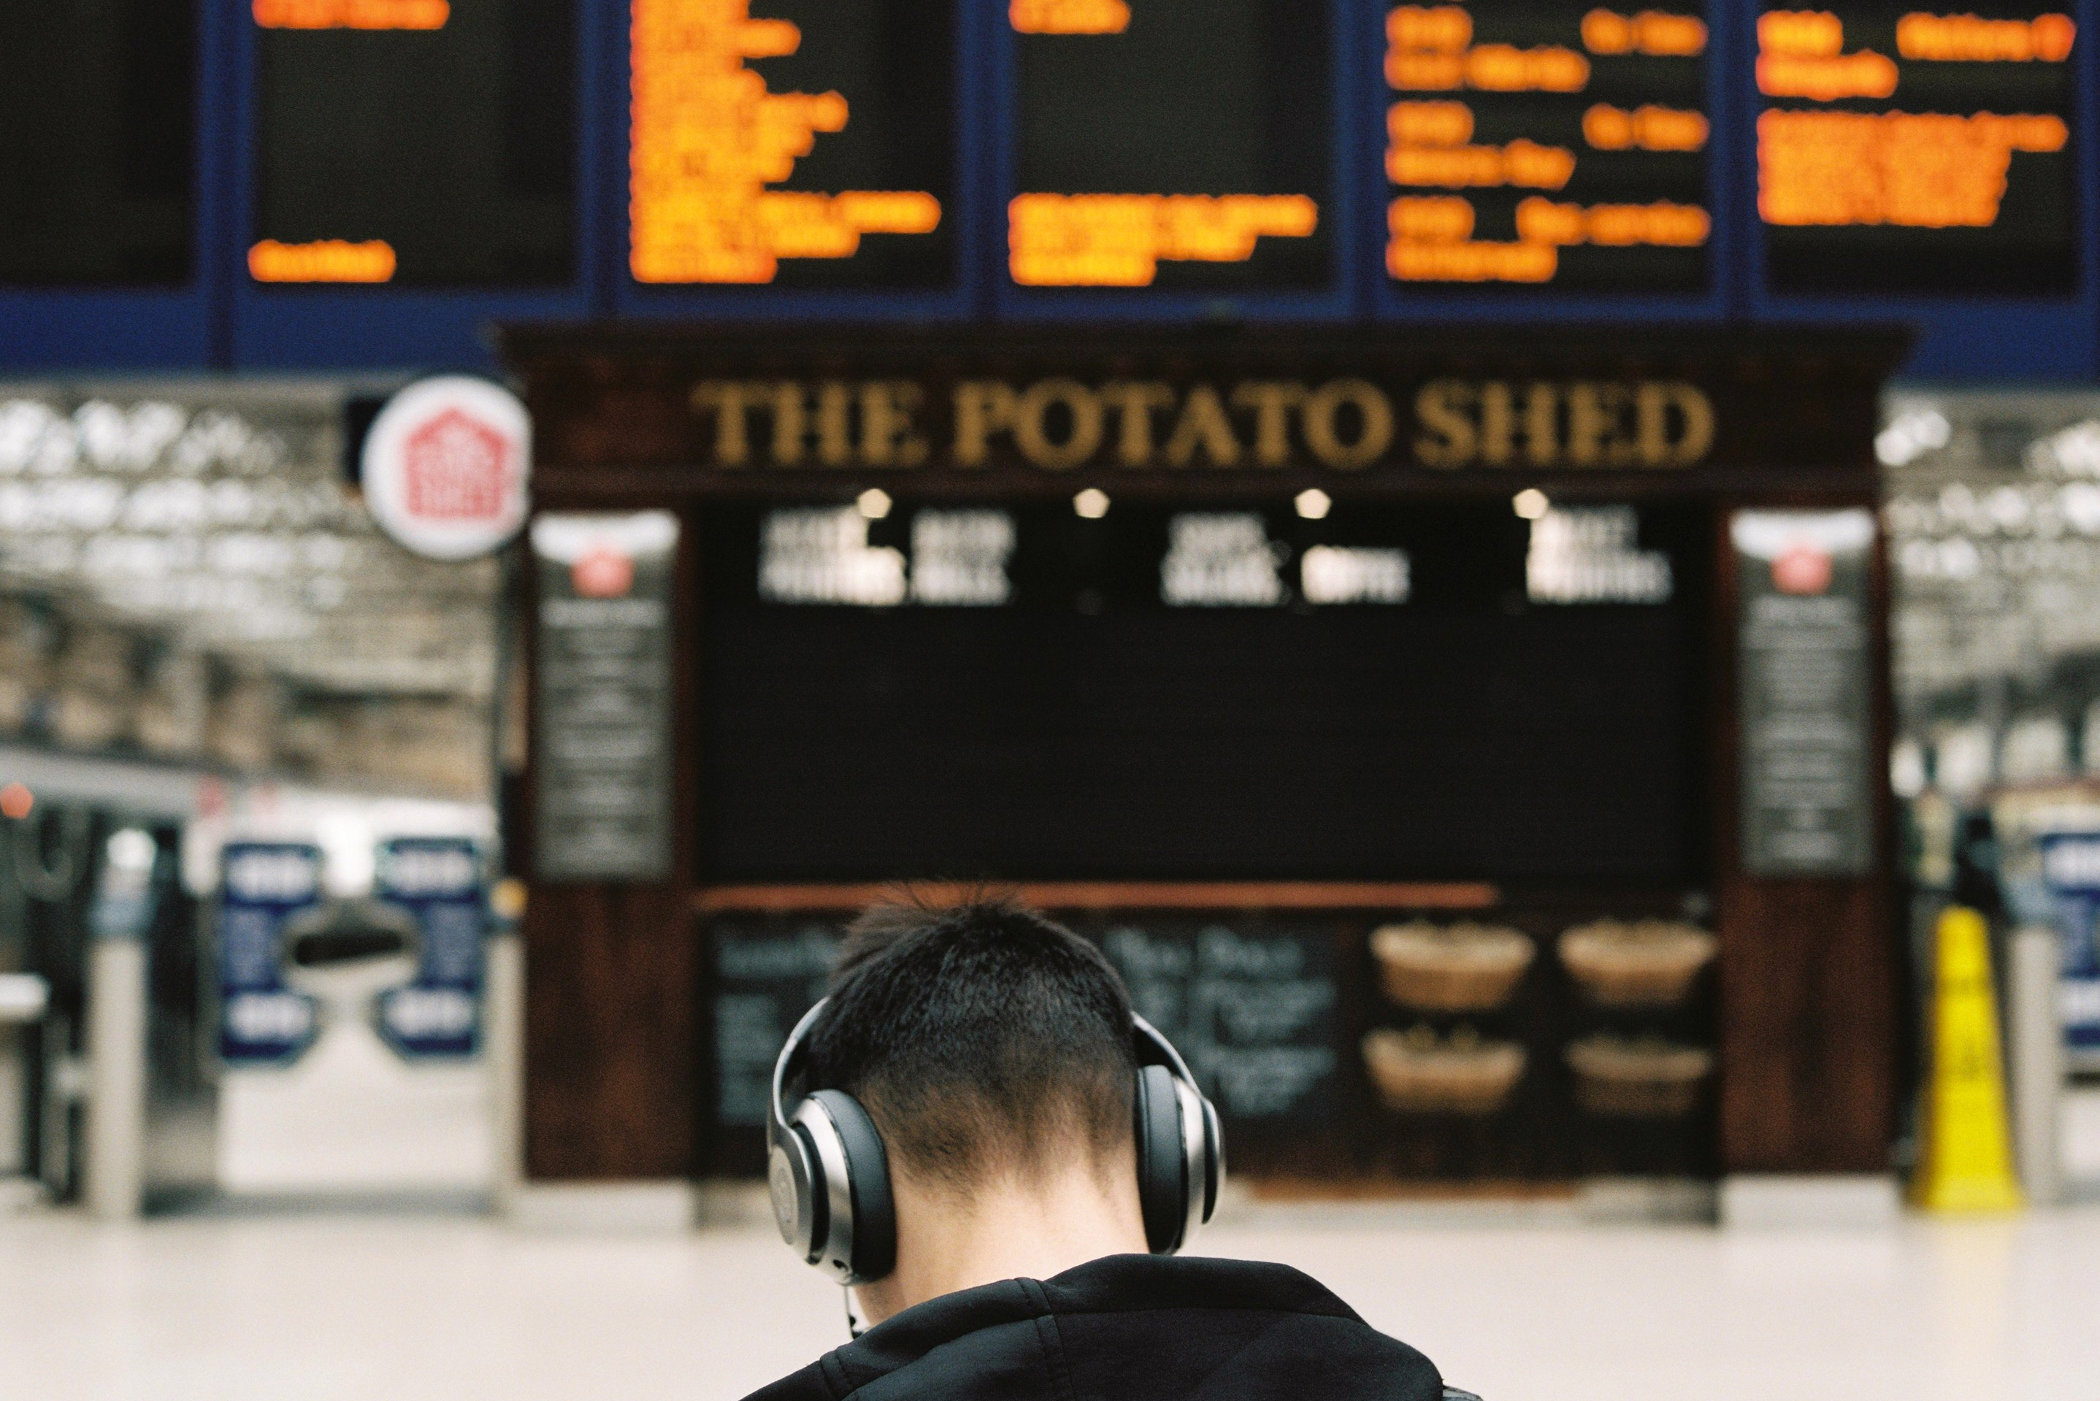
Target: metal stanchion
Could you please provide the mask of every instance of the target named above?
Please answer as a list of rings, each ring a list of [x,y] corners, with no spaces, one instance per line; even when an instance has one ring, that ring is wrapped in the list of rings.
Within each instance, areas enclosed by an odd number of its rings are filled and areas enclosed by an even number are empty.
[[[92,1216],[109,1221],[137,1216],[142,1203],[146,1097],[147,952],[142,939],[103,939],[94,942],[89,963],[87,1034],[88,1085],[85,1144],[85,1201]]]
[[[2011,939],[2008,978],[2009,1051],[2016,1153],[2022,1184],[2029,1202],[2039,1205],[2062,1199],[2061,1122],[2064,1077],[2063,1032],[2058,1007],[2060,940],[2055,930],[2038,925],[2019,928]]]
[[[148,1078],[149,952],[147,943],[153,912],[152,877],[158,853],[154,839],[142,829],[124,828],[110,836],[89,921],[91,937],[87,985],[88,1091],[84,1197],[92,1216],[116,1221],[137,1216],[143,1205]]]
[[[492,900],[497,923],[486,948],[484,996],[484,1057],[490,1085],[492,1193],[497,1210],[508,1213],[524,1180],[524,1065],[525,973],[523,943],[516,926],[523,907],[523,886],[513,880],[500,883]]]

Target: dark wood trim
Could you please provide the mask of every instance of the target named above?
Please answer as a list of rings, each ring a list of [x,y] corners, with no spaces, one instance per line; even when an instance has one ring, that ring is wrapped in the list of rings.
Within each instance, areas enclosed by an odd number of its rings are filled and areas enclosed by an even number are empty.
[[[1352,882],[1027,882],[990,887],[1033,906],[1053,910],[1151,909],[1155,910],[1290,909],[1294,910],[1421,909],[1481,909],[1495,906],[1501,897],[1497,887],[1486,883]],[[693,908],[698,914],[831,912],[852,911],[897,895],[906,888],[891,884],[817,884],[813,885],[728,885],[703,888],[693,894]],[[912,895],[937,904],[963,898],[980,887],[942,883],[909,886]]]
[[[682,796],[693,791],[699,760],[690,739],[699,683],[688,660],[697,652],[697,557],[691,513],[686,512],[674,571],[672,737],[675,784],[670,877],[660,883],[533,882],[522,929],[526,959],[525,1156],[527,1177],[540,1181],[684,1177],[693,1169],[702,1122],[697,1088],[706,1068],[695,1060],[702,1000],[698,920],[693,915],[689,890],[699,816]],[[537,675],[537,571],[527,565],[525,595],[527,678]],[[530,760],[522,789],[528,809],[516,826],[525,835],[524,870],[530,870],[535,774]],[[528,684],[527,725],[535,724],[536,686]],[[630,500],[621,506],[640,510],[660,503]]]
[[[1738,698],[1737,622],[1740,590],[1729,524],[1735,510],[1879,506],[1873,492],[1842,500],[1797,492],[1718,501],[1715,520],[1713,749],[1717,929],[1722,943],[1719,964],[1719,1157],[1723,1172],[1887,1172],[1896,1119],[1897,944],[1891,895],[1893,806],[1884,784],[1877,789],[1873,871],[1860,878],[1776,879],[1752,877],[1742,867],[1740,844],[1741,722]],[[1886,755],[1890,733],[1886,544],[1878,531],[1870,575],[1871,754]]]

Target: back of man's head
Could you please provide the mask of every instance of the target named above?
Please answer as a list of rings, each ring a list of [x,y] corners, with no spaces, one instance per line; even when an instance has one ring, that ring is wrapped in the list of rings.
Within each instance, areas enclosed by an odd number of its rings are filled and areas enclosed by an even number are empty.
[[[1128,1154],[1132,1133],[1133,1054],[1130,1001],[1119,977],[1095,947],[1046,918],[1007,901],[980,900],[939,910],[904,904],[877,906],[852,927],[833,977],[830,1005],[810,1033],[808,1084],[847,1091],[870,1112],[898,1169],[924,1182],[962,1191],[1003,1175],[1035,1180],[1085,1157],[1101,1170]]]

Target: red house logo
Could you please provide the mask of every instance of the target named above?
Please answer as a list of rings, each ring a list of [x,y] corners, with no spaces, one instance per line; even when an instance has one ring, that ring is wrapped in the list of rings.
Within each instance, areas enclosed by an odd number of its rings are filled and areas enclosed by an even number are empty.
[[[503,432],[455,407],[444,410],[409,433],[402,446],[404,503],[408,516],[427,520],[492,521],[503,516],[512,473],[513,446]]]

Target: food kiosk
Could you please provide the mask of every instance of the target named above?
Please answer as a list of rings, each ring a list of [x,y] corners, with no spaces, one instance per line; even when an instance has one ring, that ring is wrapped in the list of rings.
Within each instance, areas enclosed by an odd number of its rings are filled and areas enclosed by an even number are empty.
[[[1873,448],[1880,384],[1905,347],[1893,331],[1529,328],[924,329],[842,325],[796,331],[716,326],[513,328],[503,344],[536,421],[527,845],[526,1173],[541,1182],[757,1175],[765,1073],[789,1025],[817,994],[842,924],[895,880],[1014,891],[1102,943],[1143,1009],[1180,1041],[1226,1118],[1234,1171],[1273,1193],[1552,1189],[1589,1177],[1887,1173],[1899,1088],[1897,958],[1887,782],[1887,609]]]

